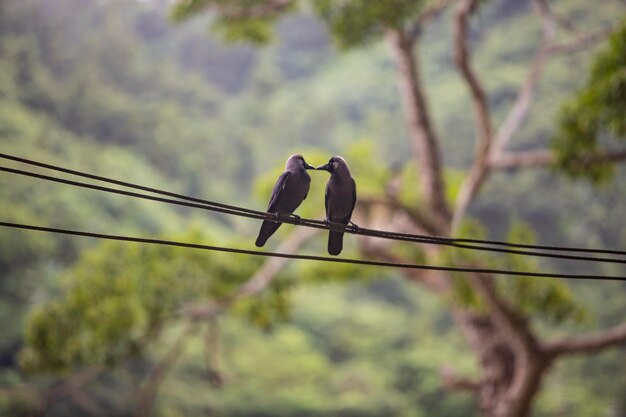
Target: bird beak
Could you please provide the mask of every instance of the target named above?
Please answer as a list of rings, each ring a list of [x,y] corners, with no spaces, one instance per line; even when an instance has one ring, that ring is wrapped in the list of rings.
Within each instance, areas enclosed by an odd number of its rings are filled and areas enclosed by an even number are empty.
[[[311,169],[315,170],[317,168],[313,166],[305,162],[304,161],[304,165],[305,169]]]
[[[325,170],[330,172],[330,168],[329,164],[324,164],[326,165],[317,166],[319,167],[315,168],[317,170]]]

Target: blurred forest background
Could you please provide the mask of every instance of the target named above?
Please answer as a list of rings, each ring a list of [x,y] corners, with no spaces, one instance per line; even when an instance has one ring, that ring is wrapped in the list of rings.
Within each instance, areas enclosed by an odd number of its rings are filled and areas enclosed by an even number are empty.
[[[0,229],[0,415],[198,416],[480,416],[475,396],[444,389],[441,372],[449,366],[462,375],[472,375],[479,367],[449,314],[449,300],[437,298],[404,278],[399,272],[368,268],[320,266],[302,261],[288,263],[263,293],[237,302],[226,313],[207,321],[190,322],[180,317],[179,308],[230,295],[263,265],[260,259]],[[169,1],[83,0],[0,0],[0,151],[140,184],[262,210],[287,156],[298,151],[313,165],[324,164],[333,153],[346,157],[362,197],[383,194],[390,177],[414,175],[393,61],[384,41],[347,51],[336,48],[324,24],[307,9],[277,20],[274,41],[267,45],[228,44],[208,29],[213,17],[208,13],[174,25]],[[569,177],[553,169],[506,170],[496,173],[469,211],[473,233],[483,237],[587,247],[626,248],[626,170],[617,166],[612,176],[594,175],[594,181]],[[99,193],[2,173],[0,177],[1,219],[7,221],[250,248],[260,223]],[[528,1],[490,0],[476,14],[471,38],[475,66],[481,69],[495,117],[501,119],[523,81],[542,31]],[[419,53],[422,75],[440,138],[450,193],[454,195],[472,155],[474,130],[469,95],[453,65],[449,13],[443,13],[424,32]],[[565,359],[552,368],[533,407],[532,416],[626,416],[626,352],[623,346],[594,355]],[[623,282],[559,283],[557,305],[535,323],[541,334],[578,333],[621,323],[626,315]],[[528,149],[554,135],[560,108],[587,80],[593,56],[605,43],[548,62],[527,121],[515,138],[515,148]],[[550,4],[583,31],[622,26],[626,8],[623,1],[558,0]],[[624,276],[624,268],[543,260],[537,264],[517,263],[517,267]],[[323,219],[323,189],[328,176],[314,171],[310,196],[297,212],[303,216]],[[325,236],[317,234],[300,251],[324,255]],[[268,246],[274,251],[295,229],[284,225]],[[346,236],[345,256],[359,257],[354,236]],[[405,183],[403,199],[416,199]],[[397,250],[411,256],[409,246],[397,244]]]

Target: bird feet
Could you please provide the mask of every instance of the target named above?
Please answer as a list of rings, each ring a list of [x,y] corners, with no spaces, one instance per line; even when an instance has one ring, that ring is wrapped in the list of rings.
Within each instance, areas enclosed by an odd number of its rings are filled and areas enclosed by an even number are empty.
[[[351,221],[348,222],[350,223],[347,223],[351,225],[351,231],[354,233],[358,232],[360,229],[360,227],[353,222]]]
[[[300,224],[301,222],[301,217],[295,214],[283,214],[276,212],[274,215],[275,219],[282,222],[286,220],[290,220],[289,223],[296,224]]]
[[[324,218],[324,222],[326,226],[329,230],[333,230],[333,227],[335,223],[333,223],[330,219],[326,218],[325,220]]]
[[[325,221],[324,222],[329,229],[333,231],[333,227],[342,226],[346,227],[345,226],[344,224],[336,223],[333,222],[327,218],[323,220]],[[360,227],[350,220],[348,223],[350,226],[346,231],[354,233],[358,232],[360,229]],[[344,231],[342,230],[336,230],[339,231]]]

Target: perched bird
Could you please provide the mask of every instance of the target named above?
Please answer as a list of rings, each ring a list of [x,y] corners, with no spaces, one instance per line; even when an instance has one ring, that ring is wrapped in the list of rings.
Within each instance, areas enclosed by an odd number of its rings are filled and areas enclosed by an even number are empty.
[[[347,224],[352,222],[350,221],[356,202],[356,184],[351,175],[345,160],[339,156],[333,156],[326,165],[318,166],[317,170],[327,170],[331,175],[326,187],[325,199],[326,219],[329,222]],[[329,231],[328,252],[332,255],[338,255],[342,250],[344,232]]]
[[[286,163],[285,170],[278,179],[273,189],[267,211],[278,215],[291,215],[307,196],[309,189],[311,180],[309,174],[305,171],[308,169],[315,169],[315,167],[306,163],[303,157],[297,153],[288,158]],[[270,220],[264,220],[255,243],[257,247],[262,247],[273,233],[280,227],[281,223]]]

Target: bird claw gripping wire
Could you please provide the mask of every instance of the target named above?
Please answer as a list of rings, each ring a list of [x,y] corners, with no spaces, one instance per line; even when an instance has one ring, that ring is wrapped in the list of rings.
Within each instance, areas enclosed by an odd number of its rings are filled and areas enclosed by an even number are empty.
[[[360,231],[360,227],[353,222],[351,221],[349,221],[350,228],[351,232],[356,233],[359,231]]]
[[[274,216],[277,221],[282,221],[289,220],[289,223],[296,224],[296,225],[301,224],[301,217],[295,214],[282,214],[277,212],[273,214],[275,215]]]
[[[299,225],[300,224],[302,219],[301,218],[299,215],[294,214],[290,214],[288,217],[293,220],[293,224]]]
[[[359,231],[360,227],[351,221],[347,224],[351,225],[349,227],[341,223],[335,223],[328,219],[324,219],[324,222],[329,230],[342,231],[346,231],[355,233]]]

